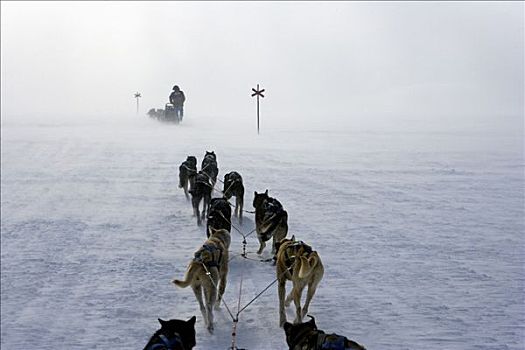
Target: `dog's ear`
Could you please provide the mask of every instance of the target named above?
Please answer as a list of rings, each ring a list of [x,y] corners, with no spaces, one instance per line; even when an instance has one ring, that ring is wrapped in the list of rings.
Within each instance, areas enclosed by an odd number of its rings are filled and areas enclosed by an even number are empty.
[[[164,327],[167,322],[168,321],[161,320],[163,319],[158,318],[158,320],[161,325],[161,327]]]
[[[254,196],[257,196],[258,195],[257,191],[254,191]]]
[[[291,323],[287,322],[286,322],[283,324],[283,328],[286,334],[287,334],[287,336],[290,331],[293,325]]]
[[[190,318],[187,322],[190,326],[194,326],[196,322],[196,316],[194,316]]]
[[[267,195],[268,195],[268,190],[267,188],[264,194]]]
[[[294,242],[295,240],[295,235],[292,235],[291,240],[292,241]]]
[[[311,318],[311,320],[307,322],[310,323],[316,330],[317,328],[315,321],[315,318],[313,316],[309,315],[306,315]]]

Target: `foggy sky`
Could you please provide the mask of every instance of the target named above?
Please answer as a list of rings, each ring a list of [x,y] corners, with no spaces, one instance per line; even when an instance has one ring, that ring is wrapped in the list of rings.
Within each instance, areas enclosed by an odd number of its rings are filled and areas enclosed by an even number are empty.
[[[249,95],[258,82],[268,91],[260,109],[267,125],[319,122],[329,125],[405,120],[424,124],[461,121],[498,123],[503,120],[522,124],[524,103],[524,2],[278,2],[89,2],[1,2],[2,121],[62,119],[136,118],[134,92],[142,92],[140,118],[152,107],[161,108],[166,103],[172,86],[177,83],[187,95],[186,118],[242,120],[253,122],[256,102]]]

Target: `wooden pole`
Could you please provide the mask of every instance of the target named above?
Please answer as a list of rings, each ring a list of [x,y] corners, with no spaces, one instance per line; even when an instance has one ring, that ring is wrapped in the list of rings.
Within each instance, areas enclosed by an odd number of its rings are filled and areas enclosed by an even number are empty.
[[[142,95],[138,92],[137,91],[134,95],[135,99],[136,97],[137,108],[136,112],[138,116],[139,108],[139,99],[141,96]]]
[[[260,131],[260,114],[259,97],[264,97],[264,95],[262,93],[266,90],[259,90],[259,84],[257,84],[257,88],[252,88],[253,94],[252,92],[252,97],[256,96],[257,98],[257,132],[259,135]]]
[[[260,121],[259,116],[259,94],[257,94],[257,130],[259,135],[259,119]],[[257,91],[259,91],[259,84],[257,84]]]

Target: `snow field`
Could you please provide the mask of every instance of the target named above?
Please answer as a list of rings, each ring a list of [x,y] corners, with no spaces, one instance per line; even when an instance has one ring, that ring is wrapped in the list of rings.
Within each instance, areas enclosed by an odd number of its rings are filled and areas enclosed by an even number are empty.
[[[289,214],[289,234],[312,245],[322,258],[326,272],[309,309],[320,329],[345,335],[372,349],[525,349],[523,157],[514,140],[499,135],[322,131],[276,131],[263,133],[223,131],[189,122],[176,126],[147,123],[135,126],[11,126],[2,128],[1,227],[1,347],[7,349],[25,347],[81,349],[142,348],[158,326],[156,319],[197,317],[197,349],[227,349],[231,344],[231,320],[224,307],[215,313],[216,333],[208,335],[191,289],[180,289],[169,283],[174,277],[182,278],[194,252],[205,239],[204,227],[197,227],[189,202],[177,185],[179,164],[189,155],[196,155],[199,165],[206,150],[216,151],[220,178],[233,169],[242,175],[246,189],[244,210],[252,210],[253,191],[265,191],[279,199]],[[283,330],[279,328],[277,288],[273,286],[241,314],[236,346],[249,349],[287,349]],[[276,278],[272,264],[236,258],[231,259],[225,300],[235,312],[240,280],[243,274],[242,306]],[[232,228],[231,256],[241,253],[242,237]],[[254,233],[248,239],[249,256],[255,258],[258,243]],[[253,215],[245,214],[243,233],[253,230]],[[288,308],[288,319],[293,321],[294,307]],[[262,256],[270,257],[268,245]]]

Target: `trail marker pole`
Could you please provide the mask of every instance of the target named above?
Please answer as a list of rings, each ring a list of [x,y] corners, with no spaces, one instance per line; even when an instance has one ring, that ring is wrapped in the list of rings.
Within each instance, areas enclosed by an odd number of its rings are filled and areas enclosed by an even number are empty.
[[[139,98],[142,97],[140,93],[138,92],[137,91],[134,95],[135,99],[136,97],[137,107],[137,113],[136,111],[137,115],[139,111]]]
[[[259,90],[259,84],[257,84],[257,89],[252,88],[252,91],[255,92],[251,95],[252,97],[257,96],[257,131],[259,135],[259,97],[263,97],[264,99],[263,91],[264,93],[265,89]]]

